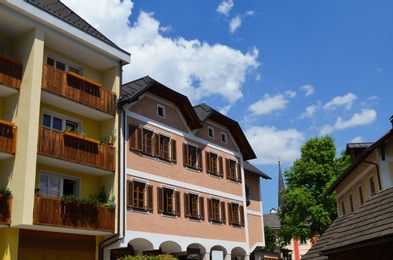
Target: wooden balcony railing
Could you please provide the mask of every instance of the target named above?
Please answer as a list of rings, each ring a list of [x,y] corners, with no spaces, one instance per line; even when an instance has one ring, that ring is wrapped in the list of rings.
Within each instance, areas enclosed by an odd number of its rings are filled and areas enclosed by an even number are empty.
[[[8,226],[11,222],[11,213],[12,203],[12,199],[8,198],[2,198],[4,199],[0,200],[0,224],[8,224]]]
[[[16,147],[17,127],[12,123],[7,121],[1,120],[0,121],[0,151],[11,153],[15,154]]]
[[[21,82],[22,78],[22,64],[19,62],[7,56],[0,54],[0,84],[4,84],[13,87],[17,89],[20,89]]]
[[[36,194],[35,198],[33,220],[33,224],[75,228],[104,231],[110,232],[114,233],[115,215],[115,209],[103,206],[69,203],[67,204],[63,203],[59,197],[51,197]]]
[[[42,88],[46,90],[70,99],[83,104],[107,113],[113,115],[116,113],[116,94],[102,87],[101,84],[94,82],[77,74],[70,72],[65,72],[49,65],[45,64],[43,68]]]
[[[42,126],[40,129],[40,133],[38,147],[38,153],[41,154],[91,166],[111,171],[115,171],[115,149],[111,147],[102,144],[97,140],[85,137],[75,134],[67,132],[60,132],[56,130],[50,129]]]

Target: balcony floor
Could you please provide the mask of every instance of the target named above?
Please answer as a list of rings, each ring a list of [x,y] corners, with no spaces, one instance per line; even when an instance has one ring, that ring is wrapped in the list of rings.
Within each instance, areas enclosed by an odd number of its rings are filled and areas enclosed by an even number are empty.
[[[19,93],[19,90],[15,88],[4,84],[0,84],[0,96],[2,97],[6,97]]]
[[[115,233],[102,231],[95,230],[91,230],[79,228],[59,227],[50,226],[44,225],[12,225],[12,223],[11,222],[11,227],[13,228],[26,229],[40,231],[55,232],[62,233],[66,233],[82,235],[88,235],[101,236],[112,235]],[[9,228],[8,224],[6,228]]]

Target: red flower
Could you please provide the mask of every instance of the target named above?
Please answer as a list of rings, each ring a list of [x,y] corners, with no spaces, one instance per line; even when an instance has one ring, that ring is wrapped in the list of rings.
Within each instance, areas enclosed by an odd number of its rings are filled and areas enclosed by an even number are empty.
[[[3,197],[3,194],[0,194],[0,198]]]

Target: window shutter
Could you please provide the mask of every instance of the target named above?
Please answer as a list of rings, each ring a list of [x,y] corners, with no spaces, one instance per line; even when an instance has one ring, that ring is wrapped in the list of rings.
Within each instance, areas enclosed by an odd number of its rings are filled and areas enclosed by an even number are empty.
[[[179,216],[181,215],[180,204],[181,206],[180,199],[180,191],[176,191],[175,194],[175,207],[176,215]]]
[[[157,199],[158,205],[157,207],[158,213],[163,213],[164,211],[164,205],[163,192],[163,188],[159,187],[157,187]]]
[[[136,126],[132,125],[129,125],[129,149],[134,150],[141,151],[141,129]]]
[[[208,217],[208,221],[212,221],[213,215],[212,217],[213,210],[212,199],[208,198],[207,197],[207,201]]]
[[[162,157],[161,156],[160,152],[161,154],[160,139],[160,135],[154,133],[152,137],[153,140],[151,141],[154,141],[154,147],[153,152],[154,156],[158,157]]]
[[[197,151],[198,163],[198,170],[202,171],[203,167],[202,160],[202,153],[200,149],[198,147]]]
[[[237,165],[237,175],[236,180],[241,183],[242,181],[241,166],[240,162],[238,162]]]
[[[187,156],[188,152],[188,148],[187,144],[183,143],[183,164],[184,166],[188,166],[189,165]]]
[[[171,161],[175,163],[176,163],[177,160],[176,159],[177,156],[176,151],[176,140],[173,140],[172,138],[171,143]]]
[[[207,173],[211,173],[211,169],[210,158],[210,153],[206,151],[205,153],[206,167],[206,171]]]
[[[199,213],[201,221],[202,219],[203,221],[205,216],[204,207],[204,198],[200,196],[199,197],[199,208],[200,212]]]
[[[222,202],[220,202],[221,208],[221,222],[225,224],[226,222],[226,213],[225,206],[225,202],[220,201]]]
[[[147,185],[147,210],[151,212],[153,211],[153,186],[151,185]]]
[[[189,195],[190,194],[186,193],[184,195],[184,211],[185,217],[190,217],[190,202]]]
[[[133,206],[134,198],[133,200],[134,191],[133,186],[134,188],[133,183],[133,181],[127,180],[127,207],[133,207],[134,205]]]
[[[218,157],[218,163],[219,165],[218,172],[219,170],[218,175],[221,177],[223,177],[224,173],[223,172],[223,161],[221,156]]]
[[[232,211],[233,213],[232,206],[233,206],[231,202],[230,204],[228,201],[228,222],[229,224],[233,224],[232,219]]]
[[[238,223],[242,226],[246,225],[245,224],[244,221],[245,223],[244,214],[244,208],[243,206],[239,206],[240,216],[240,223]]]
[[[230,161],[227,157],[225,160],[226,164],[226,178],[229,179],[231,178],[230,165]]]

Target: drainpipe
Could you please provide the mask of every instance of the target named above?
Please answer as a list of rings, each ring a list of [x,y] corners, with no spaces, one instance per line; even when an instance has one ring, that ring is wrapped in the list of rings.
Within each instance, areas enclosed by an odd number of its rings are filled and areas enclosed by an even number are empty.
[[[109,246],[125,238],[125,213],[124,211],[126,208],[124,197],[125,191],[125,156],[124,141],[123,141],[125,134],[125,128],[123,127],[121,131],[119,126],[118,128],[118,137],[119,135],[118,143],[119,155],[121,154],[123,155],[123,159],[122,163],[119,157],[118,160],[118,167],[119,171],[118,172],[119,176],[118,187],[118,197],[119,203],[118,207],[123,209],[123,214],[120,214],[120,209],[118,216],[118,223],[117,234],[110,237],[104,240],[99,243],[99,259],[102,260],[104,259],[104,249]],[[120,114],[120,117],[122,117],[121,124],[125,123],[125,111],[121,105],[119,110]],[[120,235],[120,223],[121,217],[123,216],[122,231]],[[120,89],[122,85],[122,71],[120,74]],[[121,69],[123,65],[121,61],[119,61]],[[108,243],[105,243],[113,239],[116,239]],[[121,188],[121,183],[123,184]]]
[[[375,166],[376,168],[378,179],[379,190],[382,190],[380,178],[379,168],[377,164],[376,163],[365,160],[363,160],[363,162],[371,164]]]

